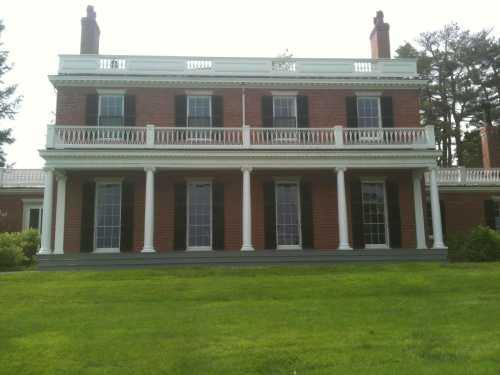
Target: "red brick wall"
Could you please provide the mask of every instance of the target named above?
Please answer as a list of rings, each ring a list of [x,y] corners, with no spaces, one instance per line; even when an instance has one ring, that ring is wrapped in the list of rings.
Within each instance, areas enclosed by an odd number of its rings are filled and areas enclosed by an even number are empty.
[[[136,95],[137,126],[144,126],[148,124],[154,124],[158,126],[175,126],[175,95],[185,94],[185,89],[135,88],[127,90],[127,94]],[[299,94],[309,96],[310,127],[327,127],[346,124],[345,97],[354,95],[354,90],[300,90]],[[56,123],[63,125],[81,125],[85,123],[86,94],[96,94],[96,89],[88,88],[59,88],[57,98],[57,106]],[[419,127],[418,92],[415,90],[386,90],[381,93],[393,97],[395,127]],[[221,89],[212,91],[214,95],[222,95],[224,99],[224,127],[240,127],[242,120],[241,89]],[[246,124],[256,127],[262,127],[261,100],[262,95],[271,95],[271,90],[246,89]]]
[[[42,199],[44,194],[2,194],[0,197],[0,213],[2,214],[0,217],[0,232],[14,232],[22,230],[23,220],[23,199]]]

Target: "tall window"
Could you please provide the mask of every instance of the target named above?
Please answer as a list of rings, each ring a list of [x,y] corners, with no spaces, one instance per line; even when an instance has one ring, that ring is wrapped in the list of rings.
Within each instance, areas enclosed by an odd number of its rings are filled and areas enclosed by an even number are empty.
[[[124,122],[124,95],[100,95],[99,98],[99,119],[98,124],[101,126],[122,126]]]
[[[187,222],[187,237],[188,248],[203,249],[211,249],[212,243],[211,235],[212,233],[211,223],[212,213],[212,188],[211,183],[188,183],[187,205],[188,209]]]
[[[40,233],[42,226],[42,203],[28,202],[30,203],[24,203],[23,210],[23,230],[30,229],[37,229]]]
[[[211,96],[207,95],[200,95],[196,96],[187,96],[187,127],[210,127],[212,124],[212,113]]]
[[[300,230],[299,207],[299,188],[297,183],[276,183],[276,218],[277,242],[278,248],[285,248],[289,247],[294,248],[299,248],[301,245]]]
[[[495,229],[496,231],[500,231],[500,201],[496,201],[494,202],[495,216]]]
[[[357,97],[358,121],[358,127],[367,128],[381,127],[380,118],[380,102],[379,97]]]
[[[362,182],[362,189],[363,224],[364,241],[367,246],[386,246],[388,242],[387,239],[387,228],[385,194],[385,184],[382,182]]]
[[[273,121],[274,127],[297,127],[297,107],[296,96],[273,96]]]
[[[95,217],[95,248],[98,250],[109,249],[118,250],[120,247],[121,221],[121,183],[96,183],[96,190]]]

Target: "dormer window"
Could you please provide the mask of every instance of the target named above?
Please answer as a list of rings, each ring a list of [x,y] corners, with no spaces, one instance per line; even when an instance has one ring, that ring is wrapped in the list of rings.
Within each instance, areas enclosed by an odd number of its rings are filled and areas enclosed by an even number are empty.
[[[124,126],[124,95],[99,95],[99,105],[98,126]]]
[[[380,109],[380,98],[377,96],[367,96],[365,97],[361,96],[357,98],[357,105],[358,127],[363,128],[376,128],[382,126],[381,120]]]
[[[212,96],[208,95],[191,95],[187,97],[187,127],[212,127]]]
[[[283,128],[297,128],[297,96],[280,96],[273,96],[273,126]]]

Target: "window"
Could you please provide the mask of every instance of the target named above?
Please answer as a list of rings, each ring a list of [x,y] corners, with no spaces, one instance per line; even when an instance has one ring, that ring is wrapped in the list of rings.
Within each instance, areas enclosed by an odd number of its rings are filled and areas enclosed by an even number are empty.
[[[200,250],[210,250],[212,247],[212,187],[210,182],[197,182],[188,184],[187,201],[187,207],[188,211],[187,218],[187,240],[188,248]]]
[[[297,127],[297,107],[296,96],[273,96],[273,123],[274,127],[278,127],[293,128]]]
[[[363,128],[376,128],[381,126],[380,105],[380,97],[357,97],[358,123],[358,127]]]
[[[198,95],[194,96],[187,96],[187,127],[210,127],[212,124],[212,113],[211,96],[207,95]]]
[[[387,246],[388,243],[386,201],[385,194],[385,186],[384,182],[362,182],[362,197],[363,219],[363,225],[364,241],[367,247]]]
[[[500,201],[494,201],[495,222],[495,229],[496,231],[500,231]]]
[[[40,233],[42,226],[42,200],[24,200],[23,211],[23,230],[30,229],[37,229]]]
[[[124,95],[99,95],[99,119],[98,124],[101,126],[122,126],[124,117]]]
[[[96,187],[95,216],[95,247],[96,251],[115,250],[119,251],[120,246],[121,224],[121,183],[107,183],[97,182]]]
[[[297,183],[294,182],[290,183],[276,183],[276,218],[277,244],[278,248],[286,249],[287,248],[300,248],[301,246],[300,230],[299,199],[299,187]]]

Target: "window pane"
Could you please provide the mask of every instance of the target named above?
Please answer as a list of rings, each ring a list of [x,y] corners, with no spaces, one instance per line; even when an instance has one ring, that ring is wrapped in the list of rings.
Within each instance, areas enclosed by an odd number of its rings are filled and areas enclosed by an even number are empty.
[[[190,184],[188,187],[188,201],[189,205],[188,210],[188,246],[193,247],[211,247],[211,184],[201,184]]]
[[[276,184],[277,222],[277,241],[278,245],[300,245],[298,206],[298,189],[297,184]]]
[[[40,224],[40,211],[42,211],[38,208],[31,208],[29,212],[29,226],[28,224],[29,229],[41,229],[39,228]]]
[[[121,220],[121,184],[98,184],[96,187],[96,221],[95,234],[96,248],[119,248],[120,244]]]
[[[358,97],[357,101],[358,111],[358,127],[379,127],[379,97]]]
[[[273,112],[274,120],[273,122],[275,127],[297,127],[296,110],[296,96],[273,96]]]
[[[362,183],[362,190],[363,220],[364,238],[365,244],[386,245],[385,203],[384,196],[384,183]]]
[[[100,97],[100,110],[99,125],[104,126],[119,126],[123,125],[123,95],[104,95]]]
[[[211,96],[188,96],[188,105],[187,109],[188,113],[188,126],[195,127],[207,127],[211,126]]]

